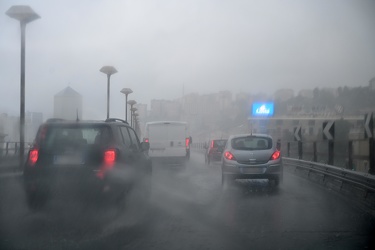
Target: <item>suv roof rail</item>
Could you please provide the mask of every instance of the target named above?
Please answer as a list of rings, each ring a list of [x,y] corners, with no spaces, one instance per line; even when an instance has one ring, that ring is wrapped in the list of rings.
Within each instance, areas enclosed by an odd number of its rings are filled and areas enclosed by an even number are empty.
[[[65,121],[67,121],[65,119],[57,118],[49,118],[51,119],[47,119],[46,123],[58,122]]]
[[[104,121],[107,122],[121,122],[126,124],[129,125],[127,121],[121,119],[115,118],[108,118]]]

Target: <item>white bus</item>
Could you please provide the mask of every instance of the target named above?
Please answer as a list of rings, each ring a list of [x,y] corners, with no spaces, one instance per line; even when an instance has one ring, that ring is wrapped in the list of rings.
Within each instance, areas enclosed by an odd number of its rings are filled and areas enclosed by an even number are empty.
[[[189,159],[190,155],[190,150],[191,138],[189,135],[189,130],[187,122],[173,121],[157,121],[155,122],[150,122],[146,123],[145,132],[145,136],[144,141],[148,141],[150,144],[149,155],[153,161],[154,160],[171,163],[183,164]]]

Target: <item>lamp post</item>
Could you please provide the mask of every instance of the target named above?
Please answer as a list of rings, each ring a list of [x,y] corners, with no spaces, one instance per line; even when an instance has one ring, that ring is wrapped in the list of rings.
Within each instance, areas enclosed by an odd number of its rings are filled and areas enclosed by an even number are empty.
[[[132,111],[133,107],[137,102],[134,100],[130,100],[127,102],[130,106],[130,111]],[[132,127],[132,113],[130,113],[131,118],[131,122],[130,124]]]
[[[134,107],[130,109],[132,113],[131,114],[131,125],[134,129],[133,122],[133,121],[135,118],[134,114],[136,113],[134,112],[138,110],[136,109],[138,108]]]
[[[139,134],[138,131],[138,118],[139,114],[134,112],[133,116],[134,116],[133,128],[134,128],[137,134]]]
[[[110,76],[118,72],[113,66],[103,66],[100,70],[100,72],[105,73],[107,76],[107,120],[109,117],[109,112],[110,94]]]
[[[31,9],[31,7],[23,5],[14,5],[5,13],[10,17],[20,21],[21,33],[21,62],[20,85],[20,126],[19,130],[20,134],[20,154],[19,163],[21,167],[23,164],[24,158],[25,136],[25,36],[26,24],[41,17]]]
[[[130,94],[134,92],[129,88],[123,88],[120,92],[124,94],[125,94],[125,120],[127,123],[127,112],[128,96]]]

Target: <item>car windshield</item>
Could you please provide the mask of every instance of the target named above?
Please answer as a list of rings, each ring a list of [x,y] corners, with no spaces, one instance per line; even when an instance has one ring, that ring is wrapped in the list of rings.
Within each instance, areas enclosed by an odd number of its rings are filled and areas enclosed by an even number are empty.
[[[272,139],[266,137],[262,137],[246,136],[248,137],[243,137],[233,138],[231,141],[232,148],[238,150],[260,150],[271,149],[272,147]]]
[[[0,250],[78,249],[82,250],[111,249],[193,249],[229,250],[246,249],[324,249],[375,249],[375,0],[0,0]]]

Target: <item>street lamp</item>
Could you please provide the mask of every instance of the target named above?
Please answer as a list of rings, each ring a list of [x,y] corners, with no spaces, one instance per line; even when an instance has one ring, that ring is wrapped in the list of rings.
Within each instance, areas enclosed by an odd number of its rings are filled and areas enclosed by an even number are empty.
[[[20,142],[20,155],[19,162],[20,166],[22,166],[24,158],[25,134],[25,36],[26,24],[41,17],[31,9],[31,7],[23,5],[16,5],[11,7],[6,13],[6,15],[19,21],[20,21],[21,33],[21,62],[20,85]]]
[[[109,117],[109,108],[110,90],[110,76],[118,72],[113,66],[103,66],[100,70],[100,72],[105,73],[107,76],[107,120]]]
[[[125,94],[125,121],[127,122],[127,112],[128,96],[130,94],[134,92],[129,88],[123,88],[120,92],[124,94]]]
[[[134,107],[130,109],[131,111],[131,125],[134,129],[133,123],[133,119],[135,118],[134,115],[136,110],[137,112],[137,109],[138,108]]]
[[[133,128],[135,129],[138,134],[137,128],[138,118],[139,114],[134,112],[133,116],[134,116]]]
[[[127,102],[130,106],[130,111],[133,107],[137,102],[134,100],[130,100]],[[130,126],[132,123],[132,113],[130,114],[131,116],[131,123]]]

